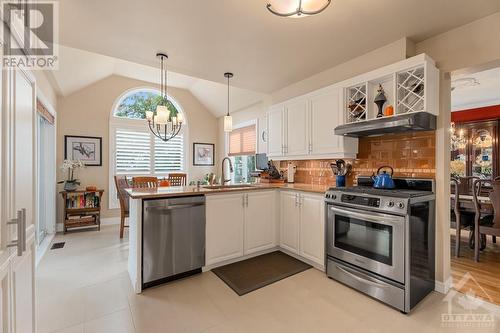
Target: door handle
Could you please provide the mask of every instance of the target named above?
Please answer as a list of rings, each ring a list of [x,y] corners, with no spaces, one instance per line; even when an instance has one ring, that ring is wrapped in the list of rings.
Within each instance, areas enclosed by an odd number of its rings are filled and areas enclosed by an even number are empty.
[[[7,247],[17,247],[17,255],[22,257],[23,252],[26,248],[26,229],[25,225],[26,221],[26,213],[25,209],[17,211],[17,217],[6,223],[9,225],[17,225],[17,240],[12,241]]]
[[[339,270],[360,282],[369,284],[373,286],[381,288],[386,288],[390,286],[375,281],[367,277],[361,276],[344,268],[339,266],[340,265],[335,265]]]

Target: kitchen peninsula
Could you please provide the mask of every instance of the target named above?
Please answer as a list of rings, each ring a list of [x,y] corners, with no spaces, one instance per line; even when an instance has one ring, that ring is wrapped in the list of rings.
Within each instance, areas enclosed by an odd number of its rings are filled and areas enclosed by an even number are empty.
[[[150,286],[145,280],[145,266],[159,266],[168,261],[172,267],[181,265],[178,258],[162,259],[162,264],[152,263],[145,258],[145,253],[154,248],[162,252],[170,252],[180,246],[185,246],[177,253],[189,251],[190,255],[184,255],[183,261],[187,258],[190,264],[197,260],[202,263],[198,269],[186,268],[187,273],[194,273],[241,260],[279,249],[324,271],[324,227],[322,217],[324,213],[323,193],[328,189],[328,185],[292,184],[257,184],[253,185],[239,184],[241,185],[195,187],[162,187],[151,189],[127,189],[130,199],[130,218],[128,271],[135,293],[141,293],[144,288],[171,280],[170,278],[158,278]],[[164,245],[155,245],[145,244],[145,228],[148,224],[145,208],[169,214],[166,210],[182,205],[185,220],[199,215],[203,216],[186,232],[199,234],[196,238],[185,238],[185,234],[177,237],[184,240],[184,244]],[[160,231],[157,231],[152,237],[157,244]],[[207,226],[200,231],[196,226],[201,223]],[[191,209],[197,209],[197,213],[187,213]],[[152,267],[151,272],[156,271],[158,267]],[[163,229],[162,232],[176,232]],[[172,256],[164,253],[159,256]]]

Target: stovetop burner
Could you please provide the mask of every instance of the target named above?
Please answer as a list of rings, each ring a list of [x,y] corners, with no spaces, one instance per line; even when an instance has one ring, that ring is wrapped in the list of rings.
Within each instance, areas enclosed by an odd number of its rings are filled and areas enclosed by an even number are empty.
[[[366,186],[354,186],[352,187],[345,187],[341,188],[335,187],[330,188],[329,191],[339,191],[347,193],[357,193],[374,195],[398,198],[410,198],[428,195],[432,194],[432,191],[427,191],[404,189],[378,189]]]

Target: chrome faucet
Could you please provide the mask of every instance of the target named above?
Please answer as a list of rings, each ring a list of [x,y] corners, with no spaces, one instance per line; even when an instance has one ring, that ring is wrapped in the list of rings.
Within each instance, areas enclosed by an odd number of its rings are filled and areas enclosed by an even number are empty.
[[[229,163],[230,174],[234,172],[234,170],[232,162],[230,158],[229,157],[225,157],[222,161],[221,165],[222,169],[222,185],[224,185],[226,183],[231,181],[230,175],[229,174],[229,179],[226,179],[224,171],[224,162],[227,160]]]

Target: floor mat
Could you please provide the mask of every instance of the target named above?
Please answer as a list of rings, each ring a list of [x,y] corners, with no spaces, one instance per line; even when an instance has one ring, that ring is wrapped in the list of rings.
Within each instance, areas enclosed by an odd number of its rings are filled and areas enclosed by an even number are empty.
[[[259,256],[238,262],[213,269],[212,272],[215,274],[240,296],[258,289],[313,267],[296,259],[280,251],[270,253]]]

